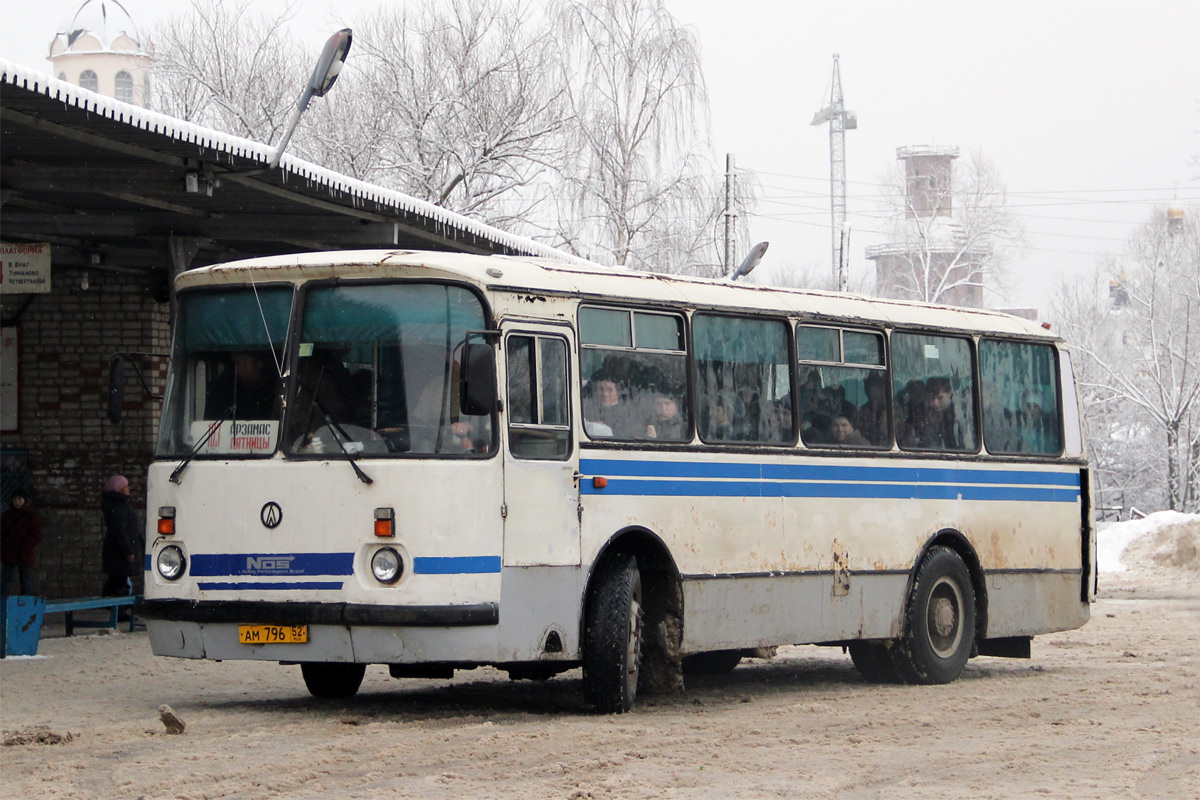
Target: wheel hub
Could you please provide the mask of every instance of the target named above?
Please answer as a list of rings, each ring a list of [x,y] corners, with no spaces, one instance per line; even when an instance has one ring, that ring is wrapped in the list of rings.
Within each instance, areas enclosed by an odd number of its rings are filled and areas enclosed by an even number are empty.
[[[933,612],[935,635],[942,637],[948,637],[953,635],[956,615],[953,602],[946,598],[939,598],[935,603]]]

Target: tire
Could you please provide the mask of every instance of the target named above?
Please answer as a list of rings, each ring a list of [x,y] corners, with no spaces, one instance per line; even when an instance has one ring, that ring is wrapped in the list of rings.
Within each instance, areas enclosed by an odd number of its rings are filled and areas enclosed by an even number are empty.
[[[960,675],[970,656],[976,633],[975,596],[968,569],[959,556],[948,548],[939,546],[931,549],[920,565],[906,604],[904,634],[890,652],[899,677],[907,683],[931,685],[949,683]]]
[[[602,713],[624,713],[632,707],[636,698],[643,646],[643,604],[641,576],[634,556],[617,555],[606,561],[598,570],[589,600],[584,634],[583,685],[586,702]]]
[[[687,656],[682,659],[682,667],[684,675],[719,675],[728,674],[740,663],[742,656],[742,650],[721,650],[699,653]]]
[[[343,699],[352,697],[358,692],[365,673],[365,664],[349,663],[330,663],[306,662],[301,664],[302,675],[308,691],[315,697],[326,699]]]
[[[898,682],[899,678],[888,646],[880,642],[870,641],[853,641],[848,644],[848,649],[854,665],[863,678],[867,681],[873,683],[893,683]]]

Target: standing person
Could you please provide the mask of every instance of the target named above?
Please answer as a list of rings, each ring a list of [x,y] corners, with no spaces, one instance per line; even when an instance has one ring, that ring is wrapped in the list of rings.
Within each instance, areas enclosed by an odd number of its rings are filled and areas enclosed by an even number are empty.
[[[103,487],[101,503],[105,524],[105,534],[102,553],[102,568],[107,577],[102,592],[104,597],[117,597],[129,595],[132,591],[130,580],[141,568],[140,562],[144,552],[144,536],[138,516],[130,504],[130,488],[128,480],[123,475],[111,475]]]
[[[9,508],[0,515],[0,595],[9,595],[12,587],[14,573],[18,576],[21,590],[19,594],[31,595],[36,593],[32,569],[35,562],[36,548],[43,538],[43,528],[41,518],[34,509],[26,492],[19,490],[12,494]]]

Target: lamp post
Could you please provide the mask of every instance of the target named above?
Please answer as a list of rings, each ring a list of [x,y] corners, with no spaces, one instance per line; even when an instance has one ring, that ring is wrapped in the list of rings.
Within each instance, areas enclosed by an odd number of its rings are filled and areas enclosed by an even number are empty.
[[[332,35],[325,44],[312,74],[299,98],[281,142],[275,149],[269,161],[269,168],[273,169],[278,166],[283,152],[289,141],[303,113],[307,108],[312,96],[323,97],[332,86],[339,75],[349,51],[352,39],[352,32],[350,28],[345,28]]]

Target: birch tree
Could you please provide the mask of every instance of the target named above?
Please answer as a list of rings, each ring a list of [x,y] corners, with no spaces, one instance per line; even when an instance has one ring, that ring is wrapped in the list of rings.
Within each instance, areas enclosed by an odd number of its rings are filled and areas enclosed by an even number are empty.
[[[971,155],[965,168],[931,181],[932,185],[913,186],[902,165],[892,170],[885,181],[885,205],[890,218],[890,244],[867,249],[869,257],[878,259],[880,272],[887,277],[876,285],[878,294],[928,302],[981,306],[984,290],[1003,291],[1005,275],[1004,268],[1009,250],[1020,241],[1022,231],[1018,218],[1007,209],[1007,190],[995,165],[978,150]]]
[[[1097,419],[1096,408],[1086,407],[1093,449],[1104,456],[1099,465],[1112,485],[1136,485],[1150,479],[1151,485],[1144,489],[1145,504],[1187,512],[1200,511],[1200,224],[1197,219],[1200,209],[1191,209],[1187,214],[1161,209],[1130,239],[1127,264],[1112,273],[1110,301],[1080,302],[1082,293],[1069,287],[1059,293],[1059,312],[1067,339],[1085,359],[1081,369],[1086,387],[1110,413]]]
[[[560,70],[574,120],[570,148],[575,157],[561,175],[566,201],[560,209],[560,245],[594,260],[665,272],[716,272],[711,246],[720,193],[707,143],[707,104],[698,44],[693,32],[677,23],[660,0],[559,0],[552,8],[560,33]]]

